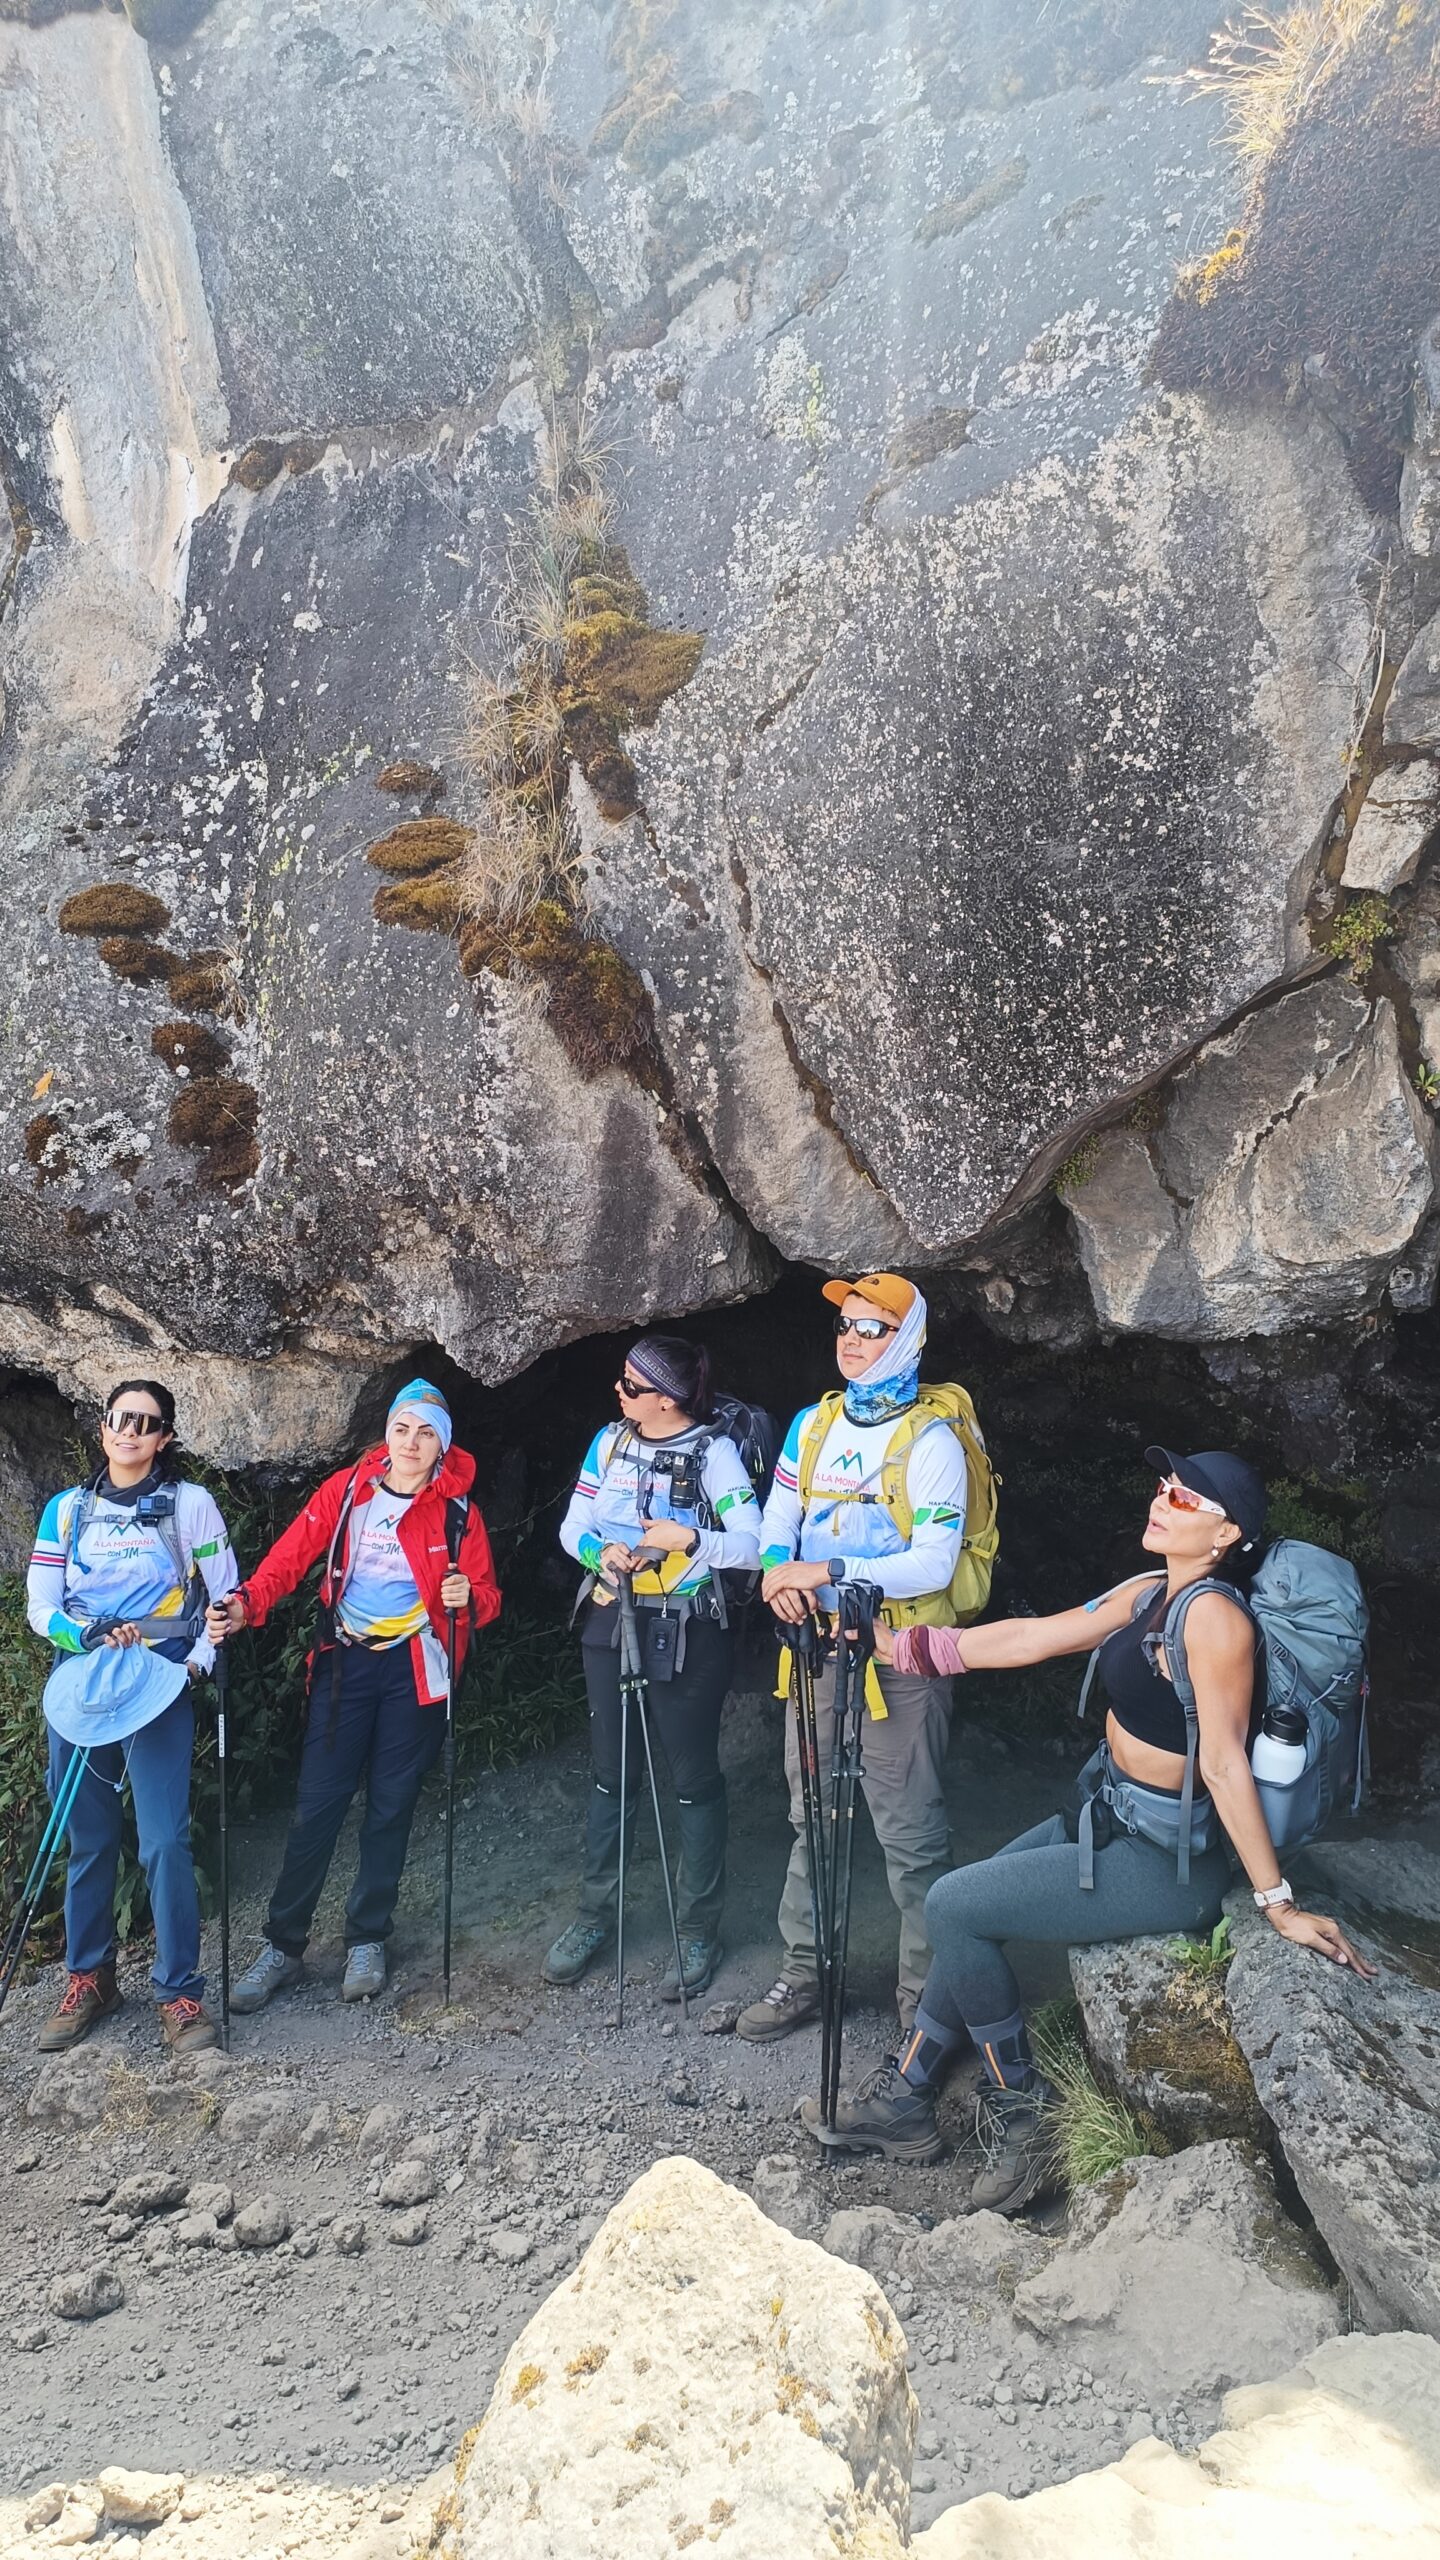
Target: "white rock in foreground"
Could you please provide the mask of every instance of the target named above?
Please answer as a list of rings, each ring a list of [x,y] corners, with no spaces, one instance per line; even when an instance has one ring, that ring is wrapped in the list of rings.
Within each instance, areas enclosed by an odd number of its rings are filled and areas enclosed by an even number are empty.
[[[1150,2437],[1117,2463],[1017,2502],[989,2495],[950,2509],[911,2545],[912,2560],[1440,2560],[1440,2349],[1429,2339],[1404,2333],[1330,2340],[1281,2381],[1232,2391],[1225,2404],[1226,2427],[1186,2458]]]
[[[504,2361],[484,2422],[461,2450],[450,2520],[437,2549],[453,2560],[645,2560],[718,2540],[727,2560],[894,2560],[905,2547],[916,2404],[905,2373],[905,2340],[883,2295],[869,2277],[776,2227],[752,2202],[692,2159],[657,2162],[609,2215],[574,2274],[548,2298]]]

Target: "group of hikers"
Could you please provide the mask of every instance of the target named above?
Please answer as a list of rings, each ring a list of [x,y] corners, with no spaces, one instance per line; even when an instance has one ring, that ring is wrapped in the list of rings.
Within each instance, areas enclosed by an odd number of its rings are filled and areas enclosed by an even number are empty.
[[[907,1277],[885,1272],[829,1280],[839,1387],[796,1415],[777,1452],[756,1456],[696,1341],[650,1332],[630,1345],[615,1383],[620,1413],[588,1447],[559,1535],[585,1576],[580,1632],[592,1760],[578,1914],[544,1955],[545,1981],[574,1984],[615,1944],[643,1744],[664,1758],[679,1808],[668,2001],[702,1993],[722,1960],[728,1805],[718,1746],[745,1598],[756,1586],[782,1637],[792,1846],[779,1908],[779,1973],[736,2020],[741,2038],[767,2044],[817,2021],[836,2036],[837,1850],[822,1837],[824,1769],[864,1792],[898,1916],[897,2032],[883,2061],[846,2094],[807,2102],[803,2119],[824,2146],[928,2163],[941,2155],[935,2100],[956,2057],[973,2049],[981,2067],[971,2208],[1020,2211],[1046,2176],[1048,2087],[1033,2055],[1007,1941],[1075,1943],[1214,1927],[1238,1863],[1270,1925],[1291,1941],[1365,1976],[1371,1969],[1332,1919],[1297,1906],[1275,1848],[1305,1838],[1332,1805],[1336,1756],[1363,1759],[1363,1605],[1349,1568],[1311,1548],[1320,1580],[1266,1566],[1266,1488],[1253,1466],[1229,1452],[1145,1452],[1157,1480],[1139,1541],[1149,1564],[1109,1593],[1054,1615],[977,1620],[987,1601],[995,1546],[995,1481],[968,1395],[920,1383],[927,1303]],[[319,1564],[319,1609],[296,1805],[257,1956],[230,1989],[231,2009],[252,2014],[297,1978],[345,1813],[365,1779],[356,1876],[346,1906],[344,2000],[380,1993],[412,1820],[469,1639],[501,1609],[488,1538],[444,1395],[419,1378],[394,1397],[382,1443],[331,1475],[243,1581],[214,1498],[182,1475],[172,1390],[131,1378],[106,1399],[98,1472],[47,1504],[29,1573],[29,1622],[55,1649],[45,1695],[51,1795],[68,1828],[65,1989],[40,2045],[65,2050],[118,2005],[114,1892],[128,1779],[155,1928],[153,1980],[165,2043],[183,2053],[218,2041],[200,1970],[200,1916],[188,1833],[194,1682]],[[1067,1807],[984,1859],[953,1868],[943,1778],[956,1676],[1085,1654],[1105,1699],[1105,1728]],[[1289,1665],[1296,1775],[1268,1785],[1251,1751],[1285,1724],[1279,1665]],[[833,1703],[809,1671],[823,1635],[838,1669]],[[1328,1645],[1335,1677],[1311,1669]]]

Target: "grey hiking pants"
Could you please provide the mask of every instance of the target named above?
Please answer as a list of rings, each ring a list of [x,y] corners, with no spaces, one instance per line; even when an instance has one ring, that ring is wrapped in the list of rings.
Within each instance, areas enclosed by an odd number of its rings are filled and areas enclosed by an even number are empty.
[[[951,1844],[942,1780],[951,1719],[953,1683],[949,1677],[904,1676],[877,1665],[888,1717],[863,1716],[861,1786],[885,1861],[890,1891],[901,1917],[897,1995],[906,2024],[925,1982],[931,1954],[924,1916],[927,1895],[950,1865]],[[814,1983],[817,1973],[795,1714],[792,1705],[786,1709],[785,1763],[790,1793],[790,1817],[795,1834],[778,1915],[785,1952],[781,1977],[792,1984]],[[822,1800],[828,1819],[830,1754],[833,1731],[833,1670],[828,1668],[817,1683],[816,1708]]]
[[[1179,1883],[1174,1852],[1123,1833],[1095,1852],[1093,1891],[1081,1890],[1079,1853],[1059,1813],[1014,1839],[992,1856],[955,1870],[936,1882],[928,1896],[925,1915],[935,1954],[922,2001],[927,2014],[943,2027],[968,2029],[1008,2019],[1020,2008],[1019,1984],[1001,1948],[1005,1940],[1079,1945],[1167,1932],[1197,1932],[1214,1927],[1233,1874],[1224,1839],[1192,1859],[1189,1883]]]

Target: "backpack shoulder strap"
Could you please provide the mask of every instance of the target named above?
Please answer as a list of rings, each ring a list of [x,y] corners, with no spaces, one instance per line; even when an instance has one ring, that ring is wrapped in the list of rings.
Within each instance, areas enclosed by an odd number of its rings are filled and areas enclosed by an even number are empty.
[[[468,1524],[470,1502],[467,1494],[448,1496],[445,1507],[447,1558],[452,1564],[458,1558]]]
[[[843,1406],[843,1390],[827,1392],[819,1401],[800,1439],[798,1451],[797,1484],[802,1510],[808,1507],[820,1455],[828,1432]]]
[[[353,1470],[344,1491],[327,1552],[324,1574],[324,1586],[331,1587],[332,1601],[339,1596],[333,1589],[336,1562],[355,1503],[362,1466],[358,1463]]]
[[[1076,1709],[1077,1718],[1083,1721],[1097,1673],[1100,1648],[1098,1645],[1090,1654]],[[1153,1575],[1139,1578],[1141,1583],[1131,1607],[1132,1621],[1149,1604],[1160,1587],[1160,1579]],[[1097,1608],[1127,1588],[1137,1577],[1128,1577],[1098,1596],[1095,1601],[1086,1605],[1091,1608]]]
[[[1191,1830],[1196,1762],[1198,1753],[1198,1715],[1194,1687],[1189,1673],[1185,1647],[1185,1624],[1194,1602],[1204,1594],[1217,1592],[1242,1610],[1254,1629],[1254,1617],[1240,1592],[1228,1581],[1207,1576],[1185,1587],[1171,1604],[1158,1635],[1147,1639],[1147,1647],[1163,1645],[1171,1682],[1186,1718],[1186,1754],[1180,1801],[1176,1875],[1181,1885],[1189,1882]]]

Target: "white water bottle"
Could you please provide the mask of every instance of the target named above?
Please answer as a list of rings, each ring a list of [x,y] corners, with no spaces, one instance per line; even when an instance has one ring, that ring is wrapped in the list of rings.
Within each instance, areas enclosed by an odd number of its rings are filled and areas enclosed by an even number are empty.
[[[1269,1706],[1250,1755],[1253,1776],[1256,1780],[1278,1785],[1290,1785],[1301,1776],[1306,1764],[1307,1721],[1302,1710],[1280,1706]]]

